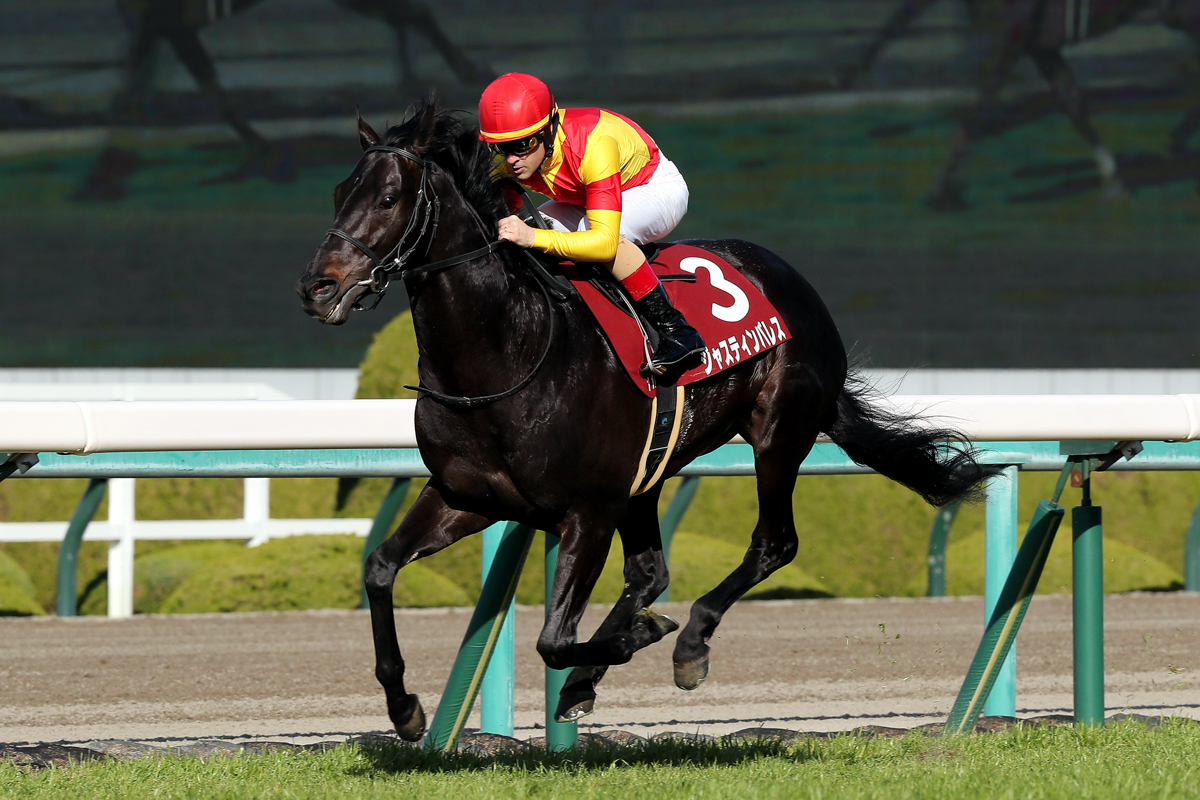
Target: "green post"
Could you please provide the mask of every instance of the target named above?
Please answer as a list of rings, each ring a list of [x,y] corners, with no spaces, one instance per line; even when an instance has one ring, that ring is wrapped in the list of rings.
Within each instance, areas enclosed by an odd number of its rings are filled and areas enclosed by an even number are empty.
[[[671,544],[679,523],[690,505],[697,491],[700,478],[696,475],[683,478],[660,522],[660,533],[663,550],[664,561],[669,565]],[[669,587],[654,601],[661,603],[670,602],[670,591]]]
[[[479,599],[454,663],[440,702],[431,722],[425,744],[427,749],[446,752],[453,749],[471,711],[492,654],[507,618],[534,532],[530,527],[509,522],[497,547],[488,576],[483,582]]]
[[[577,723],[573,722],[560,723],[553,719],[558,704],[559,696],[569,674],[570,669],[558,670],[545,667],[545,701],[546,745],[548,750],[555,751],[574,750],[577,746]],[[546,532],[545,547],[545,608],[547,616],[550,611],[560,537],[550,532]]]
[[[956,502],[938,509],[931,527],[927,556],[928,597],[945,597],[945,552],[949,533],[961,506]]]
[[[1076,722],[1092,725],[1103,725],[1105,714],[1104,689],[1104,672],[1102,516],[1100,507],[1090,504],[1090,478],[1085,466],[1083,504],[1073,510],[1073,631],[1074,653],[1074,701]]]
[[[411,482],[411,478],[394,478],[375,516],[364,545],[362,556],[363,570],[363,581],[361,597],[361,608],[370,608],[365,585],[365,572],[367,559],[389,535],[396,518],[407,496]]]
[[[1014,569],[1018,548],[1018,467],[1005,466],[1002,473],[987,480],[985,518],[985,581],[984,590],[985,612],[984,623],[988,626],[1001,606],[1001,599]],[[1016,653],[1014,644],[1007,649],[1007,655],[994,679],[994,685],[986,697],[983,713],[988,716],[1015,717],[1016,693]]]
[[[93,518],[106,492],[108,479],[92,478],[89,482],[72,516],[58,554],[56,597],[56,609],[59,617],[72,617],[76,615],[77,596],[76,587],[78,558],[83,536],[89,523]]]
[[[480,687],[480,732],[513,737],[515,722],[515,653],[514,596],[504,611],[504,620],[495,637],[495,644],[485,668]],[[482,532],[481,585],[487,581],[495,567],[496,556],[506,535],[514,523],[495,523]]]
[[[944,735],[966,733],[971,731],[1003,669],[1041,575],[1058,527],[1064,515],[1064,510],[1054,502],[1041,501],[1036,509],[984,634],[944,728]]]
[[[1185,542],[1184,567],[1184,587],[1186,591],[1200,592],[1200,505],[1198,505],[1192,516],[1186,533]]]

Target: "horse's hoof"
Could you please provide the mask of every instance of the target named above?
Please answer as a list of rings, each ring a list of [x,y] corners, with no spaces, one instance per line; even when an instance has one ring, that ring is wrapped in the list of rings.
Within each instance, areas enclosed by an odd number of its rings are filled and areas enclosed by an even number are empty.
[[[674,674],[675,684],[681,689],[689,691],[697,688],[707,677],[709,673],[709,660],[706,656],[699,659],[685,663],[675,662],[674,667]]]
[[[676,631],[680,626],[678,622],[668,616],[660,614],[646,607],[635,614],[635,624],[639,623],[646,626],[652,635],[652,642],[657,642],[667,635]]]
[[[426,732],[426,717],[422,706],[415,695],[407,695],[405,699],[410,700],[415,707],[405,722],[396,722],[394,718],[395,730],[401,739],[411,742],[418,742]]]
[[[595,696],[572,695],[568,697],[560,697],[559,704],[554,716],[555,721],[561,723],[572,722],[593,713]]]

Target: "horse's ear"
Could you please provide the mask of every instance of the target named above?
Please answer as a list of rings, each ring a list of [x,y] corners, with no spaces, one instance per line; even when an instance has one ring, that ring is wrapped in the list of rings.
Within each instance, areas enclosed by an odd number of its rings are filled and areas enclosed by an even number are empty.
[[[364,150],[379,144],[380,138],[370,125],[363,119],[360,112],[356,108],[358,132],[360,143]]]
[[[417,129],[417,133],[415,137],[415,141],[422,150],[433,140],[436,132],[437,109],[433,102],[425,102],[424,106],[420,111],[420,118]]]

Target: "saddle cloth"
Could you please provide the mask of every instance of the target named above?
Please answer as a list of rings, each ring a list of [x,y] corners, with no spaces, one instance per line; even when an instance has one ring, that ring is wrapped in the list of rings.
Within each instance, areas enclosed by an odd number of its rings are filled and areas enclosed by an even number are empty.
[[[701,334],[707,346],[701,362],[684,373],[675,385],[682,386],[711,377],[779,344],[790,338],[790,332],[778,312],[756,287],[735,268],[711,252],[687,244],[662,244],[650,264],[659,277],[672,303]],[[593,313],[631,380],[648,397],[656,397],[656,383],[640,376],[640,368],[646,360],[645,344],[639,325],[623,306],[619,306],[591,282],[604,267],[564,263],[561,268]]]

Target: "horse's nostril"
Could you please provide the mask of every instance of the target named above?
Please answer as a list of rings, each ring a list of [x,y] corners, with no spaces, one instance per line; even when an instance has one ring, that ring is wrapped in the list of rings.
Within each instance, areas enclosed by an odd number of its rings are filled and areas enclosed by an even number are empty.
[[[314,298],[320,298],[333,292],[337,286],[337,281],[330,278],[322,278],[312,283],[309,288],[310,296]]]

